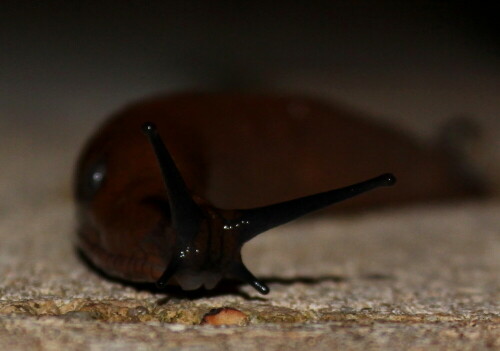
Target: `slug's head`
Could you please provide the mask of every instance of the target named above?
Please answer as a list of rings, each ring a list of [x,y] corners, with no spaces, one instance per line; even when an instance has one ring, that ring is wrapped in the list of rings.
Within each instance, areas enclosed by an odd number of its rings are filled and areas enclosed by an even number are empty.
[[[263,207],[244,210],[224,210],[216,208],[203,200],[191,194],[155,127],[152,123],[145,123],[142,130],[150,140],[159,163],[167,191],[172,227],[175,234],[174,252],[163,274],[157,282],[158,287],[164,287],[173,277],[185,291],[195,289],[203,285],[208,288],[213,288],[222,277],[236,278],[248,283],[263,294],[269,293],[269,288],[255,277],[244,265],[241,258],[241,248],[243,244],[262,232],[293,220],[306,214],[381,186],[389,186],[395,184],[395,177],[391,174],[384,174],[375,178],[343,188],[333,190]]]

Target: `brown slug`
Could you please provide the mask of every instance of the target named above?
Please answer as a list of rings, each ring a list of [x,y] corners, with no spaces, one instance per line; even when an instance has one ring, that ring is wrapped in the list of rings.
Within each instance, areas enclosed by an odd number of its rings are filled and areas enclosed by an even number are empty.
[[[395,177],[387,169],[398,175],[402,186],[368,194],[347,202],[353,208],[458,195],[466,191],[459,176],[447,164],[446,155],[427,149],[398,133],[360,119],[346,112],[308,98],[216,93],[185,93],[146,100],[128,107],[107,121],[88,143],[79,159],[75,178],[78,224],[78,247],[91,262],[110,275],[134,282],[156,282],[159,287],[175,284],[188,291],[203,286],[211,290],[222,278],[235,278],[250,284],[262,294],[269,293],[268,287],[252,275],[242,262],[241,249],[244,243],[263,232],[309,213],[381,186],[394,185]],[[351,181],[359,181],[378,174],[382,175],[346,187]],[[327,190],[338,186],[345,186],[336,190]]]

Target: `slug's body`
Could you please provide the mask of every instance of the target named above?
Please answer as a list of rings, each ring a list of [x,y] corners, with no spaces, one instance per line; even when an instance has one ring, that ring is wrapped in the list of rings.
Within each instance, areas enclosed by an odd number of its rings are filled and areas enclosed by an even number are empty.
[[[204,285],[211,289],[223,276],[236,277],[248,282],[264,294],[267,288],[248,272],[241,261],[240,246],[260,232],[289,221],[301,215],[381,185],[390,185],[395,181],[391,175],[385,175],[339,193],[329,194],[330,198],[308,198],[285,208],[270,207],[281,216],[276,221],[268,208],[247,211],[222,209],[246,209],[264,206],[321,192],[391,170],[398,175],[401,184],[398,188],[376,191],[346,202],[344,208],[446,197],[467,193],[463,181],[449,166],[446,155],[420,147],[405,137],[310,99],[245,95],[213,94],[184,94],[150,100],[131,106],[109,120],[89,142],[78,162],[76,181],[79,227],[79,247],[91,261],[111,275],[134,281],[156,282],[181,285],[185,289],[194,289]],[[162,164],[161,172],[157,161],[171,156],[172,162]],[[167,147],[163,152],[159,135]],[[151,142],[140,131],[144,129]]]

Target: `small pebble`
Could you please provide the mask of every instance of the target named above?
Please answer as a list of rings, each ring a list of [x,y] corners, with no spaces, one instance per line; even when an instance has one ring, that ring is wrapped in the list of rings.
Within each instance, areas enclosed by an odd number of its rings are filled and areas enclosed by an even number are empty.
[[[209,313],[205,314],[201,322],[202,325],[237,325],[242,326],[247,324],[248,320],[248,316],[244,313],[236,309],[226,307],[222,308],[212,309]]]

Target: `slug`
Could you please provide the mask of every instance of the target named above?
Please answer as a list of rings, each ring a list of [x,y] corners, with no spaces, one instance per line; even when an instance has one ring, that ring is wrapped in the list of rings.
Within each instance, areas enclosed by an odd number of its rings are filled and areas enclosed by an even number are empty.
[[[235,278],[247,283],[263,294],[269,293],[269,288],[246,268],[241,258],[241,248],[248,241],[263,232],[307,214],[379,187],[394,185],[395,177],[386,170],[397,173],[403,186],[367,194],[351,201],[351,206],[359,208],[377,204],[444,197],[462,193],[464,189],[460,179],[447,164],[445,155],[424,148],[394,131],[372,124],[346,112],[312,99],[296,97],[214,93],[184,93],[145,100],[128,107],[108,120],[86,145],[77,163],[75,182],[78,228],[77,246],[90,261],[109,275],[135,282],[154,282],[162,288],[168,285],[178,285],[185,290],[214,287],[222,278]],[[370,177],[374,177],[351,185],[349,184]]]

